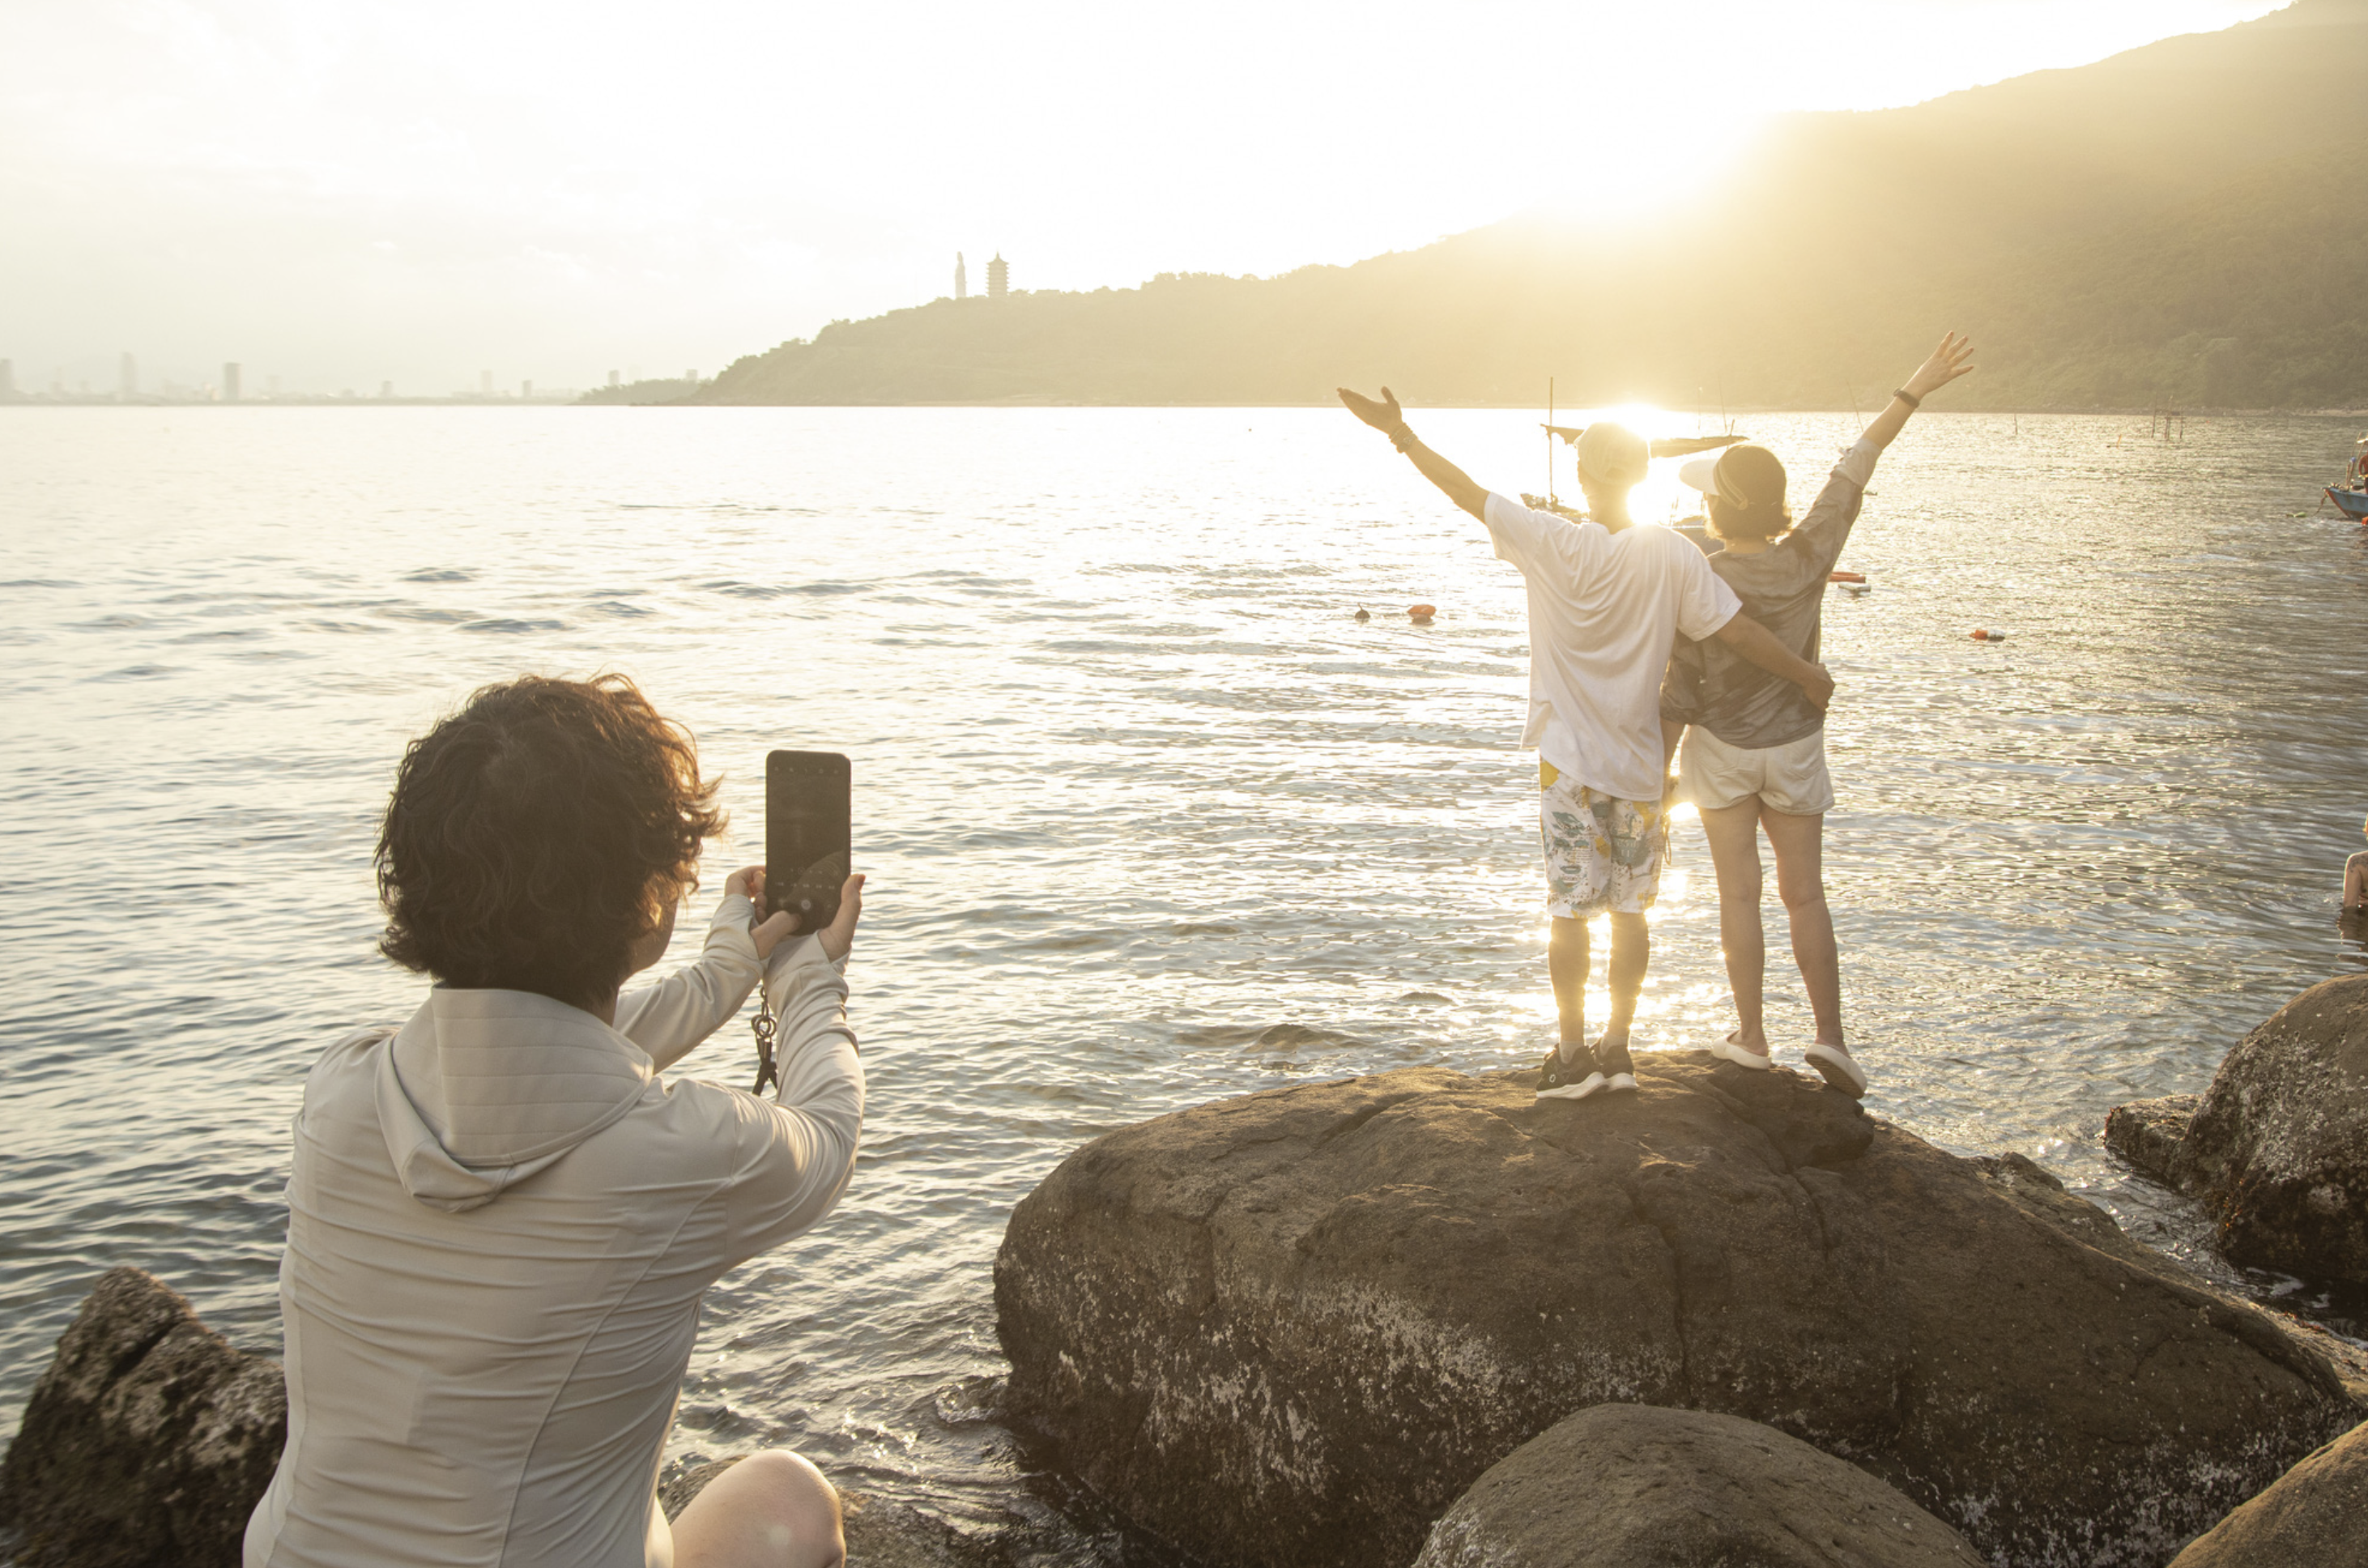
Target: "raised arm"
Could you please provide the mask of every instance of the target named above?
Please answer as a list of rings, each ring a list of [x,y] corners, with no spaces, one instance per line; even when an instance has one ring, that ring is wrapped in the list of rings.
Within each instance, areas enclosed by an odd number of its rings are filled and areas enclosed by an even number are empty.
[[[1803,659],[1790,652],[1776,636],[1746,614],[1736,613],[1714,634],[1743,658],[1767,671],[1800,686],[1811,703],[1822,712],[1827,708],[1835,684],[1824,665]]]
[[[760,947],[753,933],[755,908],[742,874],[731,878],[711,925],[699,960],[655,984],[621,994],[616,1003],[613,1027],[650,1056],[655,1068],[664,1072],[735,1016],[757,983],[764,960],[785,926],[775,929]]]
[[[1865,429],[1861,437],[1880,450],[1888,447],[1926,396],[1974,369],[1968,359],[1972,351],[1969,338],[1952,332],[1946,334],[1938,347],[1894,394],[1888,404]]]
[[[1342,388],[1335,389],[1343,403],[1363,422],[1387,435],[1395,445],[1410,458],[1420,473],[1439,487],[1454,504],[1476,518],[1485,519],[1487,491],[1468,477],[1460,469],[1422,444],[1406,425],[1398,401],[1386,386],[1380,403]]]

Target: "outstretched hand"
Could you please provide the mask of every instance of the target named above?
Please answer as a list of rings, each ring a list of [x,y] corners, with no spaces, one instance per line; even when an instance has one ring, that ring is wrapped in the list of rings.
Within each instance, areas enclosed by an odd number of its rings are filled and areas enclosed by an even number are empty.
[[[1394,433],[1404,426],[1402,410],[1393,392],[1386,387],[1383,387],[1383,401],[1377,402],[1345,388],[1336,388],[1336,392],[1343,404],[1362,422],[1385,433]]]
[[[1919,400],[1974,369],[1969,360],[1973,347],[1969,337],[1952,332],[1945,335],[1940,345],[1905,383],[1905,390]]]

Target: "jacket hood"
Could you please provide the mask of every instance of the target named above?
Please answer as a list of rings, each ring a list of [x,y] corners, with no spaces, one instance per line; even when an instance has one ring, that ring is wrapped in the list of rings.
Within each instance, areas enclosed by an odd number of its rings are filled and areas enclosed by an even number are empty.
[[[438,987],[380,1056],[375,1097],[379,1120],[395,1172],[411,1196],[424,1205],[452,1213],[491,1203],[505,1188],[543,1169],[631,1110],[654,1081],[654,1067],[646,1053],[593,1015],[534,993]]]

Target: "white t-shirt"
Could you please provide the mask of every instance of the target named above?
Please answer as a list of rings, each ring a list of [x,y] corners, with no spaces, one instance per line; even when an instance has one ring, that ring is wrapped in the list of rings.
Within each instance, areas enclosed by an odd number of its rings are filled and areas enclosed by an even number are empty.
[[[1713,636],[1741,608],[1737,596],[1713,572],[1701,550],[1673,529],[1636,525],[1615,534],[1592,522],[1579,523],[1529,509],[1494,492],[1487,497],[1484,519],[1500,558],[1519,567],[1527,581],[1531,661],[1530,717],[1522,739],[1560,772],[1592,789],[1624,800],[1658,801],[1665,772],[1659,728],[1659,690],[1676,632],[1698,639]]]

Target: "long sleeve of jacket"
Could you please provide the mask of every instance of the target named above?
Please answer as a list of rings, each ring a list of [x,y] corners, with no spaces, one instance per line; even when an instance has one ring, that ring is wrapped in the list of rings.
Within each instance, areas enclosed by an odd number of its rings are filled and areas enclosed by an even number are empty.
[[[750,929],[755,906],[746,896],[736,892],[725,894],[711,922],[700,960],[655,983],[619,997],[614,1027],[650,1057],[655,1070],[665,1071],[737,1015],[757,983],[761,969]]]
[[[737,1168],[728,1189],[727,1228],[733,1252],[747,1257],[769,1249],[816,1222],[837,1203],[853,1171],[863,1114],[865,1085],[855,1038],[845,1017],[848,990],[840,963],[829,961],[817,937],[808,936],[782,943],[767,966],[767,994],[776,1014],[780,1087],[775,1101],[737,1095],[741,1121],[735,1143]]]

